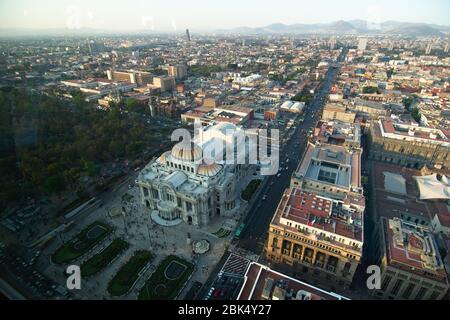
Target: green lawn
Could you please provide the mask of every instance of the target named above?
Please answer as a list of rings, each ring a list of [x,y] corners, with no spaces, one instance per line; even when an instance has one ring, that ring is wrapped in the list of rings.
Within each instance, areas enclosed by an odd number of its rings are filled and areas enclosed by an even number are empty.
[[[250,182],[246,188],[242,193],[242,199],[246,200],[244,201],[249,201],[252,197],[255,192],[259,186],[262,180],[256,179]]]
[[[52,261],[57,264],[63,264],[69,262],[78,258],[83,255],[87,252],[112,232],[112,227],[106,224],[97,221],[87,227],[83,230],[75,237],[69,242],[59,248],[55,252],[52,257]],[[102,228],[100,229],[96,229],[102,231],[95,234],[95,237],[88,237],[89,232],[95,228]]]
[[[217,231],[218,232],[212,233],[215,235],[220,238],[224,238],[228,237],[231,233],[231,232],[232,231],[228,230],[222,228]]]
[[[140,271],[154,258],[151,252],[142,250],[143,251],[136,251],[134,255],[130,258],[126,264],[124,264],[108,285],[108,292],[113,296],[120,296],[126,294],[130,289],[136,280]]]
[[[81,265],[81,272],[82,276],[90,276],[96,274],[104,268],[121,253],[127,249],[128,249],[129,245],[127,242],[121,239],[115,239],[110,245],[101,252],[95,255]]]
[[[139,300],[171,300],[175,299],[182,287],[194,270],[194,265],[181,258],[174,256],[170,256],[161,262],[157,269],[147,281],[139,294]],[[172,261],[179,262],[187,267],[181,275],[175,280],[168,279],[165,275],[165,271]]]

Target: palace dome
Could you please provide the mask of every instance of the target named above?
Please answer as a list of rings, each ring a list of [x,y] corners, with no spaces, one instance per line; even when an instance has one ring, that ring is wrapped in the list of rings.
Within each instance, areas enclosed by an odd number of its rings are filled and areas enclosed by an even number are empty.
[[[165,164],[168,154],[170,154],[170,152],[166,152],[162,154],[156,161],[161,164]]]
[[[176,144],[172,149],[171,154],[172,158],[183,161],[188,162],[197,162],[202,160],[202,156],[203,152],[201,148],[197,145],[194,143],[188,143],[183,142]]]
[[[222,168],[221,165],[219,165],[215,163],[211,164],[206,164],[204,163],[200,165],[198,169],[198,174],[201,175],[211,177],[215,176]]]

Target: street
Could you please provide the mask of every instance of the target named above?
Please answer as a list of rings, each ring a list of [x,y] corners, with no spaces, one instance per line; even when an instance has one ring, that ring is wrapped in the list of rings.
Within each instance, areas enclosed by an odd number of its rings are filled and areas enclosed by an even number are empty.
[[[314,126],[320,116],[321,110],[325,102],[330,89],[336,78],[339,68],[330,67],[320,89],[316,94],[304,114],[304,121],[297,126],[292,137],[280,152],[280,163],[281,177],[273,176],[268,177],[269,180],[254,202],[254,206],[249,211],[245,223],[245,227],[241,234],[239,242],[239,246],[250,251],[260,254],[263,249],[267,231],[270,222],[285,189],[289,187],[292,173],[296,170],[307,145],[307,138],[308,130]],[[346,54],[345,48],[338,61],[342,61]],[[289,163],[285,163],[287,158],[289,158]]]

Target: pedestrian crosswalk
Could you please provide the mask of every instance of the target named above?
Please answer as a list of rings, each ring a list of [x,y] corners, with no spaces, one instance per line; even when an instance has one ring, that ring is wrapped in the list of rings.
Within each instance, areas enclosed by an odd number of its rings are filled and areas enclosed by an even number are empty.
[[[231,254],[228,258],[221,271],[225,274],[236,276],[244,276],[250,262],[250,260],[241,256],[235,255],[236,254]]]

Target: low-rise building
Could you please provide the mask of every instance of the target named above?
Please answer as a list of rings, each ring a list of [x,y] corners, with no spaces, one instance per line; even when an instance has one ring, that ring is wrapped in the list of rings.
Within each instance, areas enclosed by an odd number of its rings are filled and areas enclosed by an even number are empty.
[[[370,146],[369,155],[372,159],[400,165],[402,166],[419,168],[425,165],[450,168],[450,132],[447,130],[424,127],[396,122],[392,119],[373,121],[370,131]]]
[[[313,140],[321,143],[337,145],[343,146],[348,148],[352,148],[356,149],[361,147],[361,125],[357,123],[351,123],[343,122],[338,120],[332,121],[326,121],[320,120],[317,124],[313,132]]]
[[[299,189],[294,188],[286,190],[279,204],[276,212],[270,224],[265,250],[266,259],[273,262],[291,266],[295,270],[319,278],[321,282],[346,287],[350,285],[362,255],[363,239],[363,216],[364,208],[360,202],[349,196],[341,200],[337,200]]]
[[[338,199],[343,199],[349,195],[358,199],[364,204],[363,189],[361,183],[361,159],[362,149],[350,149],[342,146],[325,144],[319,144],[315,145],[309,142],[305,153],[297,169],[292,176],[291,187],[296,188],[301,188],[308,191],[316,192],[321,195],[331,197]]]
[[[435,300],[441,300],[446,293],[449,287],[448,277],[435,240],[434,236],[429,228],[409,223],[397,218],[390,219],[382,217],[380,223],[378,235],[379,263],[381,270],[381,288],[377,290],[372,290],[372,294],[376,297],[384,299]]]
[[[258,301],[265,300],[302,300],[306,301],[319,300],[349,300],[349,299],[335,293],[324,290],[279,272],[273,270],[268,267],[252,261],[249,266],[244,277],[244,282],[239,293],[237,300],[254,300]]]
[[[346,107],[342,104],[330,103],[325,106],[323,110],[322,119],[328,121],[335,120],[339,120],[343,122],[353,123],[354,122],[356,117],[356,113],[354,112],[348,111]]]

